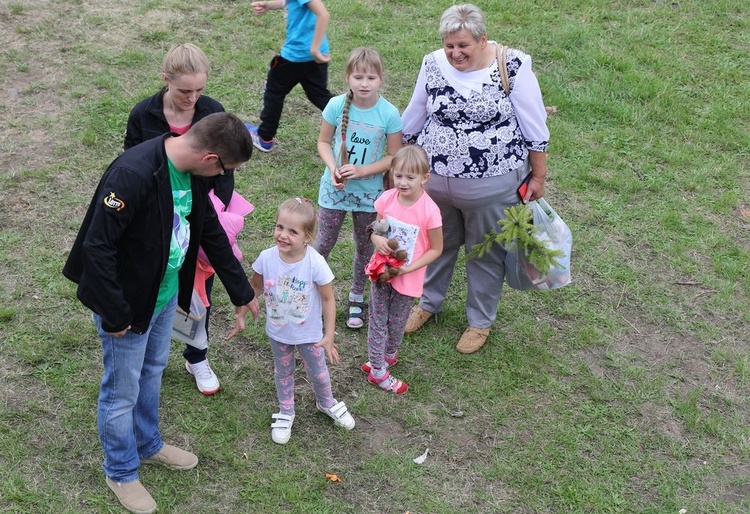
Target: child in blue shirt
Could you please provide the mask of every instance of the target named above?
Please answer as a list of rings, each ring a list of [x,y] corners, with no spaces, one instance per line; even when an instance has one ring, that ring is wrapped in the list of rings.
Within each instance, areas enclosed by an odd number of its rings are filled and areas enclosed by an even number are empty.
[[[251,4],[256,14],[260,15],[270,10],[287,8],[286,38],[280,52],[271,60],[263,96],[263,105],[260,116],[261,124],[257,126],[246,124],[251,134],[255,147],[264,152],[269,152],[273,149],[285,98],[298,83],[302,86],[308,99],[322,111],[333,96],[328,89],[328,64],[330,60],[330,50],[326,33],[330,17],[329,13],[321,0],[273,0],[269,1],[258,1]]]

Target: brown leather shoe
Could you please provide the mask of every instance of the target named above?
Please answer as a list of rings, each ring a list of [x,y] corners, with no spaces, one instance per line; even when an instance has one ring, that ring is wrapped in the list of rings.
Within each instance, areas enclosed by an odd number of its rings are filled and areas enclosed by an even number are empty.
[[[420,329],[434,314],[422,308],[418,305],[414,305],[410,311],[405,330],[405,333],[413,333]]]
[[[164,444],[161,450],[156,454],[141,460],[141,464],[159,464],[175,470],[189,470],[194,468],[198,463],[198,458],[195,454],[167,444]]]
[[[483,347],[490,332],[490,328],[480,329],[469,326],[462,335],[456,347],[456,349],[459,353],[466,354],[474,353]]]
[[[131,482],[124,483],[116,482],[106,476],[106,482],[108,486],[115,494],[117,498],[124,508],[131,512],[138,514],[151,514],[157,510],[157,504],[148,492],[138,480]]]

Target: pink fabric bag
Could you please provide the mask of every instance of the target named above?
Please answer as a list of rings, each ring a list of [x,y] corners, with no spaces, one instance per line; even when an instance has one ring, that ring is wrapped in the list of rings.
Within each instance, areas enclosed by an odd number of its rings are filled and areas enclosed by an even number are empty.
[[[244,218],[254,210],[254,206],[237,192],[233,192],[232,197],[227,207],[216,195],[212,189],[209,195],[220,222],[227,235],[234,254],[238,261],[242,261],[243,255],[236,243],[237,237],[244,227]],[[194,287],[205,307],[209,306],[205,285],[206,280],[216,273],[202,248],[199,248],[197,265],[194,283]]]

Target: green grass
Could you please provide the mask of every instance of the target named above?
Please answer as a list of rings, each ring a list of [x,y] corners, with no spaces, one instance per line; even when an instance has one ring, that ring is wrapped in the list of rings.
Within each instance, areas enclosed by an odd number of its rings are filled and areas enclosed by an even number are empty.
[[[337,328],[342,364],[331,367],[334,393],[349,406],[358,422],[354,432],[342,433],[317,411],[302,369],[298,370],[297,417],[291,442],[281,447],[269,440],[270,414],[276,411],[271,352],[260,320],[231,342],[221,340],[234,314],[222,287],[216,287],[211,363],[223,383],[220,395],[202,398],[185,372],[177,343],[164,376],[161,414],[164,439],[197,452],[202,463],[187,474],[145,467],[141,477],[163,512],[428,513],[678,513],[744,513],[750,511],[750,353],[746,328],[750,322],[750,197],[750,86],[746,78],[750,17],[742,2],[608,2],[584,0],[484,5],[491,37],[532,54],[546,104],[559,107],[549,122],[551,137],[547,199],[573,230],[573,284],[556,292],[505,292],[487,347],[473,356],[460,356],[453,347],[465,326],[465,272],[458,267],[442,313],[417,333],[406,336],[398,370],[412,389],[402,398],[390,397],[368,384],[358,366],[366,359],[366,334],[344,328],[344,300],[351,274],[350,222],[331,259],[339,305]],[[7,35],[0,50],[4,95],[0,102],[0,447],[0,512],[120,512],[120,507],[104,484],[96,425],[96,402],[101,375],[100,346],[89,316],[60,270],[100,175],[120,150],[129,108],[161,87],[159,66],[172,42],[193,41],[206,51],[213,65],[206,92],[246,121],[257,122],[266,70],[283,37],[284,21],[280,11],[254,17],[249,2],[177,0],[71,2],[31,0],[0,5],[0,26]],[[423,55],[439,47],[437,23],[446,4],[400,0],[325,0],[332,15],[330,89],[343,92],[342,69],[349,49],[362,45],[376,46],[386,61],[384,96],[402,110],[408,103]],[[290,196],[316,197],[322,166],[315,149],[321,116],[297,88],[288,98],[275,151],[254,157],[237,176],[237,188],[257,206],[240,238],[246,267],[270,243],[275,209]],[[431,449],[422,466],[411,460]],[[326,472],[342,477],[341,483],[326,480]]]

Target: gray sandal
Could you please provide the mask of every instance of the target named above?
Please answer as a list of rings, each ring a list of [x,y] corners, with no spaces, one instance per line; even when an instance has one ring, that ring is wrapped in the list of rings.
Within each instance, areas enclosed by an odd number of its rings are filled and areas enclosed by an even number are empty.
[[[350,301],[348,303],[348,318],[346,324],[350,329],[358,329],[363,327],[365,323],[367,304],[363,302]]]

